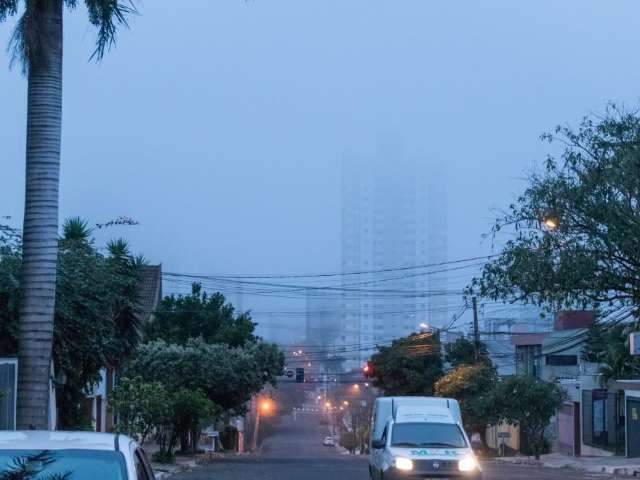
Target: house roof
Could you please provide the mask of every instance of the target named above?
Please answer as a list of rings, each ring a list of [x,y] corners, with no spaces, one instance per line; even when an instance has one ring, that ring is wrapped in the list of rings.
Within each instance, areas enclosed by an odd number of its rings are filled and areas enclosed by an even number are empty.
[[[139,284],[139,296],[140,294],[139,305],[140,319],[143,323],[149,320],[153,312],[159,304],[162,298],[162,265],[144,265],[141,269]]]

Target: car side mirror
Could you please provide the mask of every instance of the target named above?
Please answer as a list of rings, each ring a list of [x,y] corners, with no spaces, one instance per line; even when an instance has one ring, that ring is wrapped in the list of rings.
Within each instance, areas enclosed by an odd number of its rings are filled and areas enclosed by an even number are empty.
[[[383,440],[375,439],[373,439],[371,445],[373,449],[382,449],[385,447],[385,443]]]

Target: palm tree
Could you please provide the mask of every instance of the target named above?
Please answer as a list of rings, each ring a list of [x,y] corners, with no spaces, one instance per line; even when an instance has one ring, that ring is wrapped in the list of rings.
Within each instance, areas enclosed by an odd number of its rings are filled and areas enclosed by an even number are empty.
[[[11,16],[21,14],[10,42],[14,61],[19,61],[28,79],[25,212],[23,225],[22,292],[19,311],[20,319],[19,342],[19,367],[17,417],[18,428],[49,429],[48,413],[58,242],[58,202],[62,101],[63,7],[76,8],[79,0],[0,0],[0,23]],[[114,44],[117,26],[127,24],[127,16],[136,12],[131,0],[125,3],[121,0],[84,0],[91,24],[98,29],[96,48],[91,58],[101,59],[107,49]]]

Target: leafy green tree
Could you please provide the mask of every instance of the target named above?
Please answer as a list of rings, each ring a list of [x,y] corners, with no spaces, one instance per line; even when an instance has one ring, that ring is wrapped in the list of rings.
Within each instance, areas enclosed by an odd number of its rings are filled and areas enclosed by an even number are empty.
[[[162,426],[171,414],[171,404],[169,395],[163,385],[159,382],[145,382],[139,377],[132,378],[124,377],[119,379],[117,384],[108,400],[109,409],[116,414],[117,421],[114,427],[117,432],[126,434],[143,444],[156,426]]]
[[[461,337],[450,343],[445,344],[444,348],[445,354],[445,361],[452,365],[454,368],[463,365],[470,365],[476,363],[475,354],[475,343],[463,337]],[[485,362],[489,361],[489,355],[485,344],[481,342],[479,350],[479,359],[481,362]]]
[[[171,396],[171,406],[173,423],[175,435],[180,439],[181,449],[181,453],[190,453],[197,452],[198,448],[197,443],[200,435],[201,429],[214,420],[221,412],[220,408],[214,403],[200,390],[181,389]]]
[[[356,449],[358,446],[358,440],[356,434],[353,432],[347,431],[343,431],[340,435],[339,441],[339,445],[346,449],[349,453],[354,454]]]
[[[468,365],[462,364],[439,379],[435,385],[435,395],[443,397],[454,398],[460,402],[462,416],[466,431],[478,433],[485,448],[486,448],[486,427],[496,423],[498,417],[492,397],[492,392],[499,380],[496,370],[492,365],[484,363],[475,365]]]
[[[19,356],[20,364],[18,384],[17,427],[48,429],[48,396],[50,369],[54,337],[54,312],[56,301],[56,259],[58,252],[58,219],[60,156],[62,111],[63,7],[75,8],[79,2],[74,0],[1,0],[0,5],[0,22],[18,14],[20,5],[24,4],[24,10],[12,35],[10,47],[16,60],[20,61],[28,76],[26,168],[26,182],[22,258],[19,336]],[[129,15],[135,12],[131,3],[118,0],[85,0],[90,22],[98,31],[96,47],[92,57],[100,59],[108,48],[115,43],[117,27],[126,23]]]
[[[496,221],[493,230],[494,237],[505,230],[514,235],[505,244],[502,252],[485,266],[480,277],[474,280],[471,289],[493,300],[520,301],[553,307],[596,308],[604,312],[630,307],[636,311],[640,305],[640,212],[638,208],[640,184],[640,117],[636,111],[629,112],[611,105],[602,116],[586,116],[578,128],[560,127],[543,138],[564,148],[559,158],[549,157],[542,172],[531,174],[527,188]]]
[[[183,389],[200,390],[219,407],[225,410],[242,411],[246,402],[268,382],[273,382],[282,371],[284,360],[282,353],[278,355],[272,354],[278,347],[261,342],[243,347],[233,347],[223,344],[208,344],[199,338],[188,340],[185,346],[166,343],[162,341],[151,342],[140,347],[135,355],[125,367],[125,374],[131,376],[139,376],[148,381],[157,381],[163,383],[169,392],[175,392]]]
[[[166,342],[182,345],[186,344],[189,339],[201,337],[208,343],[224,343],[233,346],[240,346],[255,340],[254,332],[255,324],[248,313],[236,314],[233,306],[229,303],[225,303],[225,297],[220,292],[209,295],[203,291],[200,284],[193,283],[191,295],[166,296],[163,300],[155,313],[153,321],[145,325],[145,334],[148,340],[162,340]]]
[[[522,435],[526,442],[522,450],[533,455],[538,459],[545,443],[544,432],[550,421],[562,404],[565,397],[565,393],[558,384],[544,381],[530,376],[511,376],[498,383],[493,391],[491,400],[500,420],[511,425],[519,426]]]
[[[597,322],[589,332],[583,352],[584,359],[590,362],[601,364],[599,372],[601,385],[605,388],[610,380],[629,378],[637,378],[640,371],[640,358],[631,355],[628,340],[629,333],[636,330],[635,325],[615,324],[609,324],[601,322]]]
[[[100,379],[99,373],[101,368],[119,364],[133,352],[140,338],[139,324],[137,316],[139,265],[136,259],[130,256],[104,256],[97,249],[91,236],[92,232],[85,221],[77,218],[66,220],[63,226],[63,234],[58,243],[55,322],[53,341],[53,359],[56,376],[65,380],[56,390],[59,428],[73,429],[87,425],[82,406],[87,387],[95,385]],[[17,280],[22,260],[18,243],[11,244],[5,243],[0,255],[0,330],[8,335],[0,340],[0,355],[15,355],[18,344],[18,313],[16,306],[22,291]]]
[[[10,355],[17,354],[18,326],[18,313],[20,289],[20,276],[21,254],[20,238],[16,231],[7,226],[0,225],[0,354]]]
[[[371,371],[370,375],[376,388],[381,389],[385,395],[433,395],[435,381],[442,375],[443,371],[439,335],[431,332],[427,333],[414,334],[393,341],[391,346],[378,346],[378,352],[372,356],[370,361]]]

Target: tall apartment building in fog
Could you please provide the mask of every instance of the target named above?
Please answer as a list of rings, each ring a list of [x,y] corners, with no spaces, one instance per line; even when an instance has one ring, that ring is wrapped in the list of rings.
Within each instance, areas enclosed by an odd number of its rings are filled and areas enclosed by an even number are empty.
[[[410,269],[385,272],[381,270],[438,263],[446,260],[446,206],[444,181],[440,173],[430,169],[426,161],[394,158],[392,152],[380,152],[372,157],[346,158],[343,163],[342,182],[342,263],[344,291],[339,341],[348,360],[346,368],[358,368],[373,353],[376,344],[388,343],[393,339],[418,330],[423,323],[438,327],[444,325],[448,317],[446,295],[432,295],[438,288],[443,289],[446,279],[441,275],[421,275],[425,269]],[[369,272],[360,274],[348,275],[355,272]]]

